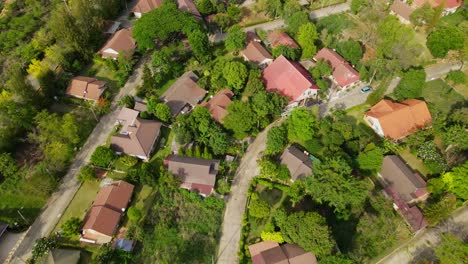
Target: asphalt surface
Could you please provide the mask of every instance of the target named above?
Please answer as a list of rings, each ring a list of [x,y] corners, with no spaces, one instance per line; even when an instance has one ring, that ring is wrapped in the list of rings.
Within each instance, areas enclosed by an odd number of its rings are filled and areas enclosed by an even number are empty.
[[[431,65],[425,68],[426,72],[426,81],[429,81],[440,78],[442,76],[450,72],[450,71],[461,70],[462,66],[463,66],[461,62],[443,62],[445,63],[434,64],[436,65]]]
[[[238,263],[238,257],[240,237],[242,225],[242,216],[245,210],[247,199],[247,195],[246,194],[251,181],[254,176],[258,175],[259,171],[257,164],[257,160],[266,147],[266,137],[269,129],[279,124],[285,120],[281,119],[271,124],[258,135],[253,143],[249,145],[245,155],[242,159],[234,178],[234,182],[232,183],[231,190],[226,203],[226,208],[224,214],[224,220],[222,226],[222,232],[219,244],[218,254],[216,263],[220,264],[225,264]]]
[[[47,236],[53,231],[61,216],[73,198],[80,186],[80,183],[77,178],[80,168],[88,163],[92,154],[97,146],[105,144],[108,136],[114,128],[117,115],[120,109],[117,104],[123,96],[135,93],[135,88],[142,84],[143,58],[135,67],[134,71],[125,85],[115,97],[111,105],[112,112],[102,117],[100,121],[96,126],[79,152],[70,166],[68,171],[62,180],[62,182],[58,189],[50,198],[40,214],[31,226],[29,231],[25,233],[19,244],[14,247],[15,252],[10,254],[10,258],[16,263],[23,263],[30,257],[32,248],[36,240],[42,237]]]
[[[436,226],[432,228],[427,228],[407,242],[385,257],[377,262],[377,264],[390,264],[421,263],[426,258],[433,258],[433,247],[439,244],[440,240],[440,235],[446,233],[450,233],[455,235],[462,239],[468,238],[468,206],[464,206],[451,215],[449,218]]]

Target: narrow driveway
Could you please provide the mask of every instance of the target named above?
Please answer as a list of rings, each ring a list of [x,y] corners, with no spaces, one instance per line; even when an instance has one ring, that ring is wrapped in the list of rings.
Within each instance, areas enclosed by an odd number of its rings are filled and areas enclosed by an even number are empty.
[[[396,263],[403,264],[412,262],[421,258],[421,263],[423,258],[430,257],[433,253],[432,248],[440,242],[440,235],[444,233],[451,233],[462,238],[468,237],[468,206],[464,206],[453,214],[446,220],[432,228],[429,228],[420,233],[413,238],[376,263],[379,264],[392,264]],[[416,262],[420,264],[420,261]]]
[[[224,219],[222,227],[222,232],[219,245],[217,260],[217,264],[233,264],[238,263],[238,257],[240,237],[242,225],[242,218],[246,205],[247,197],[246,195],[251,179],[259,173],[257,164],[257,160],[260,155],[266,148],[266,138],[268,130],[272,127],[281,123],[285,119],[281,119],[271,124],[257,136],[255,140],[248,148],[246,153],[242,159],[239,167],[234,178],[234,181],[231,187],[231,191],[226,205],[226,209],[224,213]]]
[[[36,240],[49,235],[55,227],[61,216],[73,198],[80,186],[80,183],[76,177],[81,167],[89,162],[90,157],[97,146],[105,144],[108,136],[114,128],[119,109],[117,104],[123,96],[130,94],[134,94],[135,88],[142,83],[143,58],[136,66],[132,75],[124,86],[115,97],[111,105],[112,112],[102,117],[90,135],[82,148],[76,156],[57,191],[51,196],[43,209],[21,241],[13,250],[6,261],[13,259],[15,263],[20,263],[24,262],[30,257],[32,249]]]
[[[426,74],[426,81],[430,81],[436,79],[437,79],[450,72],[450,71],[461,70],[462,66],[464,65],[460,62],[443,62],[445,63],[434,64],[436,65],[431,65],[425,68]]]

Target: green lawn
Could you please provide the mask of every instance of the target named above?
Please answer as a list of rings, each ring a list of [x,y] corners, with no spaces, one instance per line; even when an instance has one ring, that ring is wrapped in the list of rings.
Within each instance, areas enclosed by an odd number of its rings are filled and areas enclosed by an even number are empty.
[[[414,154],[411,153],[409,149],[404,149],[398,153],[403,160],[414,170],[419,172],[422,176],[426,177],[429,173],[429,172],[425,167],[421,159],[417,158]]]
[[[364,124],[364,118],[363,120],[364,114],[370,107],[371,106],[365,103],[353,107],[346,110],[346,114],[349,116],[353,117],[357,123],[363,122]]]
[[[162,160],[166,158],[167,156],[171,154],[172,141],[173,141],[175,134],[170,128],[163,126],[161,128],[161,135],[158,143],[156,147],[157,149],[152,158],[151,157],[151,162],[157,160]]]
[[[450,86],[441,79],[437,79],[426,83],[424,88],[422,94],[426,101],[430,103],[438,110],[446,114],[449,113],[453,105],[460,102],[464,101],[463,97],[458,93]]]
[[[455,13],[442,17],[440,21],[442,22],[440,23],[445,23],[449,25],[456,26],[465,21],[468,14],[468,10],[464,8],[459,8]]]
[[[59,230],[61,225],[69,219],[73,217],[77,217],[83,219],[87,211],[90,207],[96,196],[99,190],[99,181],[91,181],[89,182],[84,182],[63,214],[56,227],[55,226],[54,232]]]

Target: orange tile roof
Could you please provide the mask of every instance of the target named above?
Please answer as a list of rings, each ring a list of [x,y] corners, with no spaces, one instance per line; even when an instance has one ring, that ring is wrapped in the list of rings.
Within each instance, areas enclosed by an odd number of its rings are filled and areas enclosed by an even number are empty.
[[[432,123],[432,118],[425,102],[417,99],[409,99],[400,103],[391,101],[386,99],[383,99],[371,108],[365,115],[378,119],[381,127],[384,133],[384,136],[394,140],[400,139]]]
[[[234,93],[228,89],[227,89],[220,91],[207,102],[202,103],[201,106],[205,107],[210,111],[211,115],[214,119],[220,123],[223,123],[222,119],[227,115],[227,107],[232,101],[231,99],[234,95]]]

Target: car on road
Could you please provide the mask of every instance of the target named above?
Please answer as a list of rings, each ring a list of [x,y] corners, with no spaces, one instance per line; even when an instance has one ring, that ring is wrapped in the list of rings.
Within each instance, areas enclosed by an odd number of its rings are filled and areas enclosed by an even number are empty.
[[[366,86],[362,88],[361,89],[361,93],[367,93],[373,90],[372,89],[370,86]]]

